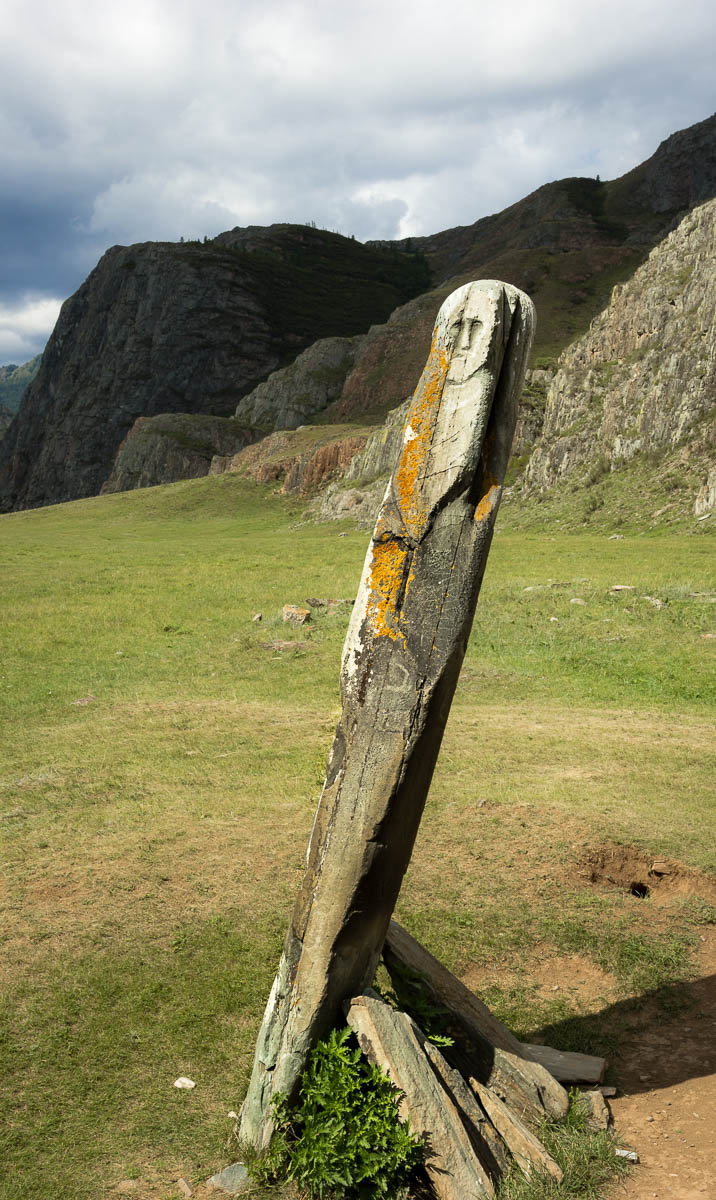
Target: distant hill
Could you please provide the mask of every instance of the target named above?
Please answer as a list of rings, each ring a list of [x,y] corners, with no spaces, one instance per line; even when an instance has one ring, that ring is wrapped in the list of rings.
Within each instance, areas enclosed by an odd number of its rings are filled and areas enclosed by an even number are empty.
[[[22,365],[8,364],[0,367],[0,409],[4,409],[12,416],[19,408],[23,394],[29,384],[39,371],[42,355],[40,354]]]
[[[65,305],[44,356],[41,371],[25,395],[20,414],[0,446],[0,505],[5,511],[96,493],[109,476],[117,449],[137,417],[173,412],[213,414],[272,429],[300,423],[304,413],[321,422],[377,423],[413,390],[425,360],[436,310],[450,290],[471,278],[503,278],[530,292],[538,308],[538,334],[522,426],[537,436],[547,385],[558,355],[607,303],[613,286],[624,281],[690,209],[716,194],[716,120],[716,115],[665,140],[650,159],[617,180],[568,179],[548,184],[500,213],[426,238],[365,244],[300,225],[239,228],[204,244],[146,244],[109,250],[83,286]],[[324,353],[321,340],[355,338],[337,363],[334,347]],[[293,362],[310,345],[312,357],[290,376],[271,374]]]

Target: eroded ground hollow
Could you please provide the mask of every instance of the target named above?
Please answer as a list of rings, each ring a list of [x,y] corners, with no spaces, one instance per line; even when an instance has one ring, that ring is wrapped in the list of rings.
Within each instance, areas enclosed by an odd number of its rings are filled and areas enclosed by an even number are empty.
[[[716,902],[716,883],[706,875],[679,862],[634,846],[606,844],[589,852],[581,862],[588,881],[596,886],[621,888],[639,899],[664,899],[675,896],[697,896],[712,903]]]

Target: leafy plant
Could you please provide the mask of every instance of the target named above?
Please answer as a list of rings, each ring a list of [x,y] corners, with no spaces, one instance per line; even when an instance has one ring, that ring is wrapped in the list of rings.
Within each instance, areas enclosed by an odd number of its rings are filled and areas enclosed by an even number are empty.
[[[259,1182],[291,1177],[316,1200],[384,1197],[398,1198],[423,1157],[422,1143],[411,1133],[409,1122],[401,1122],[398,1115],[399,1092],[382,1072],[362,1056],[350,1029],[346,1027],[318,1043],[310,1056],[309,1065],[303,1075],[297,1104],[291,1109],[283,1095],[273,1101],[275,1130],[269,1151],[251,1165],[252,1176]]]

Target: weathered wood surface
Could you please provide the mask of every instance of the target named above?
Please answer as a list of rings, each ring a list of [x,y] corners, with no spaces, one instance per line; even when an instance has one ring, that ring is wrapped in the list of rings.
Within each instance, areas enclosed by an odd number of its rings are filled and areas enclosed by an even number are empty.
[[[543,1045],[522,1043],[523,1050],[533,1059],[546,1068],[555,1079],[562,1083],[588,1083],[597,1084],[602,1082],[606,1068],[606,1060],[602,1057],[573,1052],[562,1051]]]
[[[456,1105],[445,1090],[426,1057],[414,1024],[406,1014],[392,1009],[375,996],[363,995],[353,999],[346,1014],[348,1023],[354,1030],[364,1054],[381,1068],[404,1094],[400,1107],[401,1119],[409,1118],[412,1129],[426,1144],[425,1168],[439,1200],[462,1200],[495,1196],[493,1183],[476,1152]]]
[[[493,1125],[501,1136],[523,1172],[528,1175],[534,1170],[551,1175],[556,1181],[562,1181],[563,1171],[532,1132],[497,1095],[474,1078],[470,1078],[470,1084]]]
[[[242,1110],[241,1137],[260,1150],[271,1137],[270,1100],[276,1090],[293,1095],[313,1044],[336,1023],[343,1001],[370,984],[417,832],[471,626],[490,543],[515,424],[517,405],[534,328],[534,311],[530,299],[509,285],[485,280],[464,286],[447,298],[437,318],[430,355],[408,413],[402,449],[378,517],[346,639],[341,670],[342,710],[309,845],[307,866],[258,1039],[252,1076]]]
[[[461,1029],[464,1035],[458,1038],[458,1049],[464,1060],[460,1065],[464,1073],[468,1070],[505,1100],[516,1113],[535,1127],[545,1117],[560,1119],[565,1116],[569,1105],[567,1093],[556,1080],[474,994],[395,921],[390,921],[383,952],[388,971],[394,965],[417,974],[433,999],[445,1009],[451,1022]],[[451,1025],[451,1033],[457,1032]]]

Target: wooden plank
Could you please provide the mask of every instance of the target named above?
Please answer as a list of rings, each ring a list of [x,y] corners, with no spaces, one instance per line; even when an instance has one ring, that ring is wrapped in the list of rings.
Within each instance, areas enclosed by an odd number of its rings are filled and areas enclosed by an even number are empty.
[[[536,1126],[543,1118],[562,1119],[570,1106],[567,1093],[556,1080],[474,994],[395,921],[390,922],[383,953],[388,971],[393,965],[417,973],[434,1000],[447,1011],[457,1043],[456,1052],[448,1052],[447,1057],[459,1067],[464,1075],[471,1073],[505,1100],[529,1124]]]
[[[400,1109],[401,1118],[410,1118],[411,1129],[426,1142],[425,1168],[439,1200],[463,1200],[494,1197],[494,1186],[476,1153],[456,1107],[433,1070],[416,1035],[413,1023],[407,1015],[393,1010],[376,997],[364,995],[352,999],[347,1012],[347,1021],[354,1030],[362,1050],[370,1060],[378,1065],[404,1094]]]
[[[491,540],[516,418],[517,406],[534,327],[534,310],[530,299],[507,284],[485,281],[466,285],[447,298],[438,315],[430,355],[407,416],[402,448],[371,539],[344,649],[341,672],[342,711],[309,844],[308,861],[257,1043],[253,1070],[241,1116],[240,1137],[259,1151],[271,1140],[270,1101],[277,1091],[293,1097],[312,1046],[338,1021],[343,1000],[362,991],[371,982],[417,832],[469,634]]]
[[[524,1174],[528,1175],[534,1170],[547,1173],[560,1183],[564,1173],[533,1133],[490,1088],[486,1087],[474,1078],[470,1078],[469,1082],[490,1119],[517,1162]]]
[[[562,1083],[581,1083],[600,1084],[603,1080],[606,1068],[606,1060],[602,1057],[573,1052],[562,1051],[543,1045],[522,1043],[523,1050],[532,1058],[546,1068],[555,1079]]]

